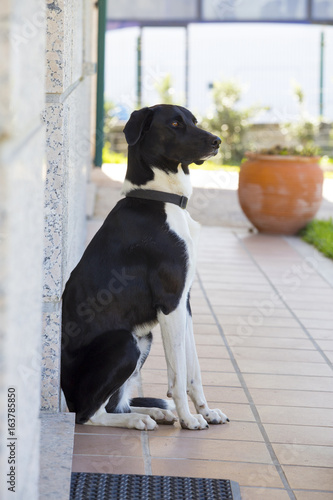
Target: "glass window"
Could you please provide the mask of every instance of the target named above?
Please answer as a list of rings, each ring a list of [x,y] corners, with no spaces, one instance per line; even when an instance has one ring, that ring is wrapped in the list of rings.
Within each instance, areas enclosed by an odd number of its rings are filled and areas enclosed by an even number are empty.
[[[313,0],[312,13],[312,18],[316,20],[333,20],[333,4],[332,0]]]
[[[203,18],[206,20],[236,20],[260,20],[264,21],[285,20],[305,20],[307,17],[307,0],[253,0],[249,1],[241,0],[203,0]]]
[[[197,0],[123,0],[119,1],[111,0],[107,0],[107,16],[108,20],[180,20],[187,19],[189,20],[196,19],[197,15]]]

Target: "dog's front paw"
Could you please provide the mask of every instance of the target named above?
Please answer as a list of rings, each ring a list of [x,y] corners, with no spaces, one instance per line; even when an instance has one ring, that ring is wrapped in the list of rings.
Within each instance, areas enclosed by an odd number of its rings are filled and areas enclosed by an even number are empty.
[[[212,410],[208,408],[207,407],[207,411],[204,411],[201,413],[203,417],[208,423],[213,424],[224,424],[229,421],[228,417],[219,409],[216,409]]]
[[[180,424],[183,429],[196,430],[200,430],[205,429],[209,427],[206,420],[199,414],[195,415],[189,415],[189,417],[182,419],[181,417],[180,421]]]

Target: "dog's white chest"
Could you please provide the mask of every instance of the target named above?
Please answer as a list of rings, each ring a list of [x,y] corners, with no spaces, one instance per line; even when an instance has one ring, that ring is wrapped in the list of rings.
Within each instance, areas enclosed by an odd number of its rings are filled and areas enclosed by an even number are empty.
[[[187,210],[184,210],[175,205],[166,204],[167,223],[171,230],[177,234],[185,243],[188,255],[188,271],[187,280],[193,281],[195,271],[197,256],[197,249],[200,231],[200,224],[192,219]]]

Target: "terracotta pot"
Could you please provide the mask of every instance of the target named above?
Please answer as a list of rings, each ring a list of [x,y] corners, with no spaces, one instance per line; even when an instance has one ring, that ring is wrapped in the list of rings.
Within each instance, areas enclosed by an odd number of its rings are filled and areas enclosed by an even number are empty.
[[[263,155],[252,153],[246,153],[247,161],[243,163],[240,170],[238,195],[240,204],[246,216],[260,232],[278,234],[295,234],[302,228],[314,217],[320,206],[322,197],[323,173],[318,163],[319,157],[284,156],[276,155]]]

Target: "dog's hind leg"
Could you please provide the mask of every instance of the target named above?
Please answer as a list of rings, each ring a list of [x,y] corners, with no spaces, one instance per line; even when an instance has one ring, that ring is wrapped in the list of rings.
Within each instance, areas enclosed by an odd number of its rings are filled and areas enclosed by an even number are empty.
[[[172,412],[175,408],[174,402],[157,398],[142,397],[138,397],[130,400],[131,411],[142,414],[148,415],[155,420],[159,424],[173,425],[178,419]]]
[[[96,425],[109,425],[142,428],[143,422],[135,422],[135,417],[125,417],[130,413],[129,398],[126,394],[126,386],[136,370],[140,357],[140,350],[132,333],[124,330],[106,332],[100,335],[91,342],[76,355],[65,352],[63,356],[62,371],[62,384],[70,411],[76,412],[76,423],[83,424],[89,420]],[[108,411],[122,416],[108,418]],[[143,427],[153,427],[153,423],[148,420]]]
[[[116,427],[131,428],[142,430],[152,430],[156,428],[157,424],[155,420],[148,415],[141,414],[137,413],[107,413],[105,409],[105,404],[85,423],[89,425],[104,426]]]

